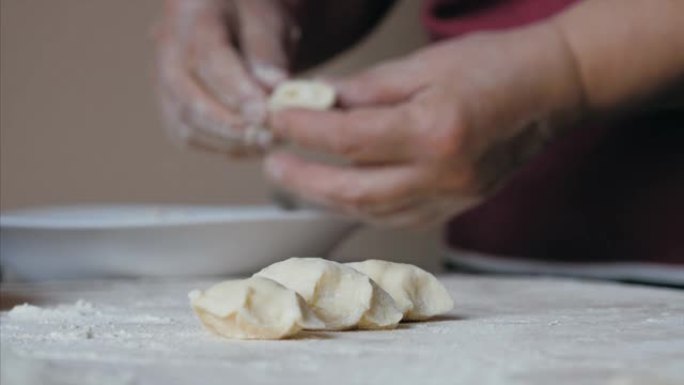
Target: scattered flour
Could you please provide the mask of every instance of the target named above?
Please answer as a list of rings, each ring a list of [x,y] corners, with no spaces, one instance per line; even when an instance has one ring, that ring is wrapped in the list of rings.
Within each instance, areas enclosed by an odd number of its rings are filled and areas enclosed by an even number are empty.
[[[5,336],[16,339],[20,342],[26,344],[30,341],[51,344],[56,346],[77,341],[84,341],[96,339],[105,339],[111,342],[129,346],[137,339],[151,338],[156,335],[161,338],[168,339],[168,335],[161,334],[163,330],[159,326],[173,324],[174,320],[168,317],[160,317],[135,310],[111,306],[97,306],[90,302],[79,299],[75,303],[65,304],[49,307],[42,307],[25,303],[21,305],[17,305],[3,316],[2,330]]]
[[[303,384],[420,383],[424,385],[451,383],[499,384],[588,384],[592,385],[683,384],[684,294],[678,291],[565,280],[515,279],[455,276],[442,278],[458,305],[452,314],[432,322],[403,324],[393,331],[342,333],[305,333],[297,339],[278,341],[239,341],[220,339],[203,330],[189,308],[185,293],[208,282],[182,282],[171,284],[126,282],[93,288],[53,290],[51,303],[66,303],[55,306],[21,305],[0,314],[1,384],[170,385],[188,384],[221,385],[228,383]]]
[[[56,322],[79,319],[102,315],[92,303],[79,299],[74,305],[62,305],[52,308],[44,308],[28,304],[17,305],[7,313],[8,317],[17,320],[41,322]]]

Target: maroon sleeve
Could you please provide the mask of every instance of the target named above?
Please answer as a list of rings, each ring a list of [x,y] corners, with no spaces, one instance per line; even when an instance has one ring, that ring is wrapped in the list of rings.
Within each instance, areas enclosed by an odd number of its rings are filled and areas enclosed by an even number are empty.
[[[565,262],[649,262],[679,265],[684,263],[684,151],[684,110],[665,113],[654,112],[610,122],[595,122],[576,128],[522,168],[502,190],[481,205],[453,219],[447,227],[447,240],[452,247],[497,255],[537,260]],[[474,31],[507,29],[535,22],[559,12],[578,0],[425,0],[421,16],[423,22],[433,39],[456,37]]]
[[[497,30],[510,28],[523,25],[546,18],[560,11],[578,0],[425,0],[421,14],[421,18],[424,25],[433,39],[441,39],[458,36],[469,32],[485,30]]]

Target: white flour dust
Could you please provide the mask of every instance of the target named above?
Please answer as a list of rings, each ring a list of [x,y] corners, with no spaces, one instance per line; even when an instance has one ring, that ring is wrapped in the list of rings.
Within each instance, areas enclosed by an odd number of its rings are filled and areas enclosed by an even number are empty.
[[[32,333],[33,337],[24,334],[24,338],[58,341],[70,341],[78,339],[93,339],[97,329],[101,337],[112,338],[132,336],[127,331],[114,329],[115,324],[166,324],[172,322],[171,318],[154,316],[147,314],[136,314],[111,307],[101,309],[89,302],[79,299],[73,304],[64,304],[53,307],[41,307],[29,304],[17,305],[6,314],[6,321],[12,321],[9,325],[4,321],[3,326],[3,331],[9,331],[11,335],[13,330],[12,323],[17,322],[27,325],[33,325],[35,331],[53,329],[47,333]],[[15,336],[19,335],[15,332]]]
[[[203,330],[190,308],[185,294],[194,287],[208,286],[209,282],[145,283],[136,281],[76,287],[66,285],[50,287],[50,306],[21,305],[0,314],[2,385],[23,384],[172,385],[194,383],[209,385],[231,383],[302,384],[420,383],[425,385],[451,383],[504,384],[565,384],[628,385],[639,383],[681,385],[684,373],[681,363],[684,352],[684,294],[678,291],[609,284],[543,279],[512,279],[457,276],[441,277],[457,304],[452,314],[430,322],[401,324],[396,330],[372,332],[307,333],[293,339],[278,341],[245,341],[220,339]],[[16,297],[29,297],[20,291],[15,289]]]

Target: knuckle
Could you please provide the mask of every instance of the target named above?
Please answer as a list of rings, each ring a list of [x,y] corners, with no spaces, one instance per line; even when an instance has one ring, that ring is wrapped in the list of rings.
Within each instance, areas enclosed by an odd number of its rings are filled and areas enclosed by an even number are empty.
[[[380,126],[382,123],[360,112],[353,112],[341,118],[341,122],[336,128],[335,132],[331,134],[331,149],[334,153],[342,156],[348,159],[361,159],[370,145],[368,142],[368,137],[361,133],[358,128],[361,127],[367,127],[365,128]]]
[[[426,130],[425,143],[431,155],[437,160],[452,160],[463,155],[464,147],[464,125],[454,116],[448,116],[444,117],[433,117],[424,128]]]
[[[448,174],[439,177],[442,193],[449,195],[457,194],[461,196],[471,196],[479,194],[479,180],[474,169],[469,167],[449,172]]]
[[[348,207],[356,209],[362,209],[368,202],[368,196],[359,186],[355,185],[350,185],[343,188],[339,189],[337,199],[343,204]]]
[[[431,132],[426,139],[431,154],[438,160],[442,160],[453,159],[459,155],[461,147],[461,142],[455,133],[449,128],[438,128]]]
[[[354,136],[348,135],[343,132],[338,132],[335,136],[332,143],[332,151],[344,157],[349,158],[354,158],[360,151],[361,146],[358,142]]]

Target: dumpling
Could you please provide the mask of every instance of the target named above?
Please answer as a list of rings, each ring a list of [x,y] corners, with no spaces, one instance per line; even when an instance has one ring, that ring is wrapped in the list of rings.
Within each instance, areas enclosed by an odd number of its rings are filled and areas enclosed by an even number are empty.
[[[302,108],[318,110],[326,110],[332,107],[335,103],[336,93],[334,88],[322,82],[306,80],[291,80],[280,83],[272,93],[269,100],[269,106],[270,110],[274,111],[287,108]]]
[[[408,264],[390,262],[379,260],[368,260],[363,262],[346,263],[346,265],[370,277],[382,288],[391,295],[403,315],[404,320],[414,321],[425,320],[434,316],[448,312],[453,308],[453,301],[445,287],[439,282],[435,276],[415,266]]]
[[[323,323],[310,311],[305,302],[297,293],[269,279],[261,277],[254,277],[247,279],[226,281],[219,283],[204,291],[194,290],[189,295],[191,306],[205,327],[214,333],[227,338],[246,339],[279,339],[291,336],[299,332],[302,328],[313,329],[320,329],[324,327]]]
[[[271,279],[300,294],[318,318],[324,322],[327,330],[338,330],[354,328],[365,329],[377,329],[394,328],[401,319],[402,315],[390,295],[383,290],[368,277],[349,267],[339,263],[318,258],[292,258],[276,263],[262,270],[254,275]]]

